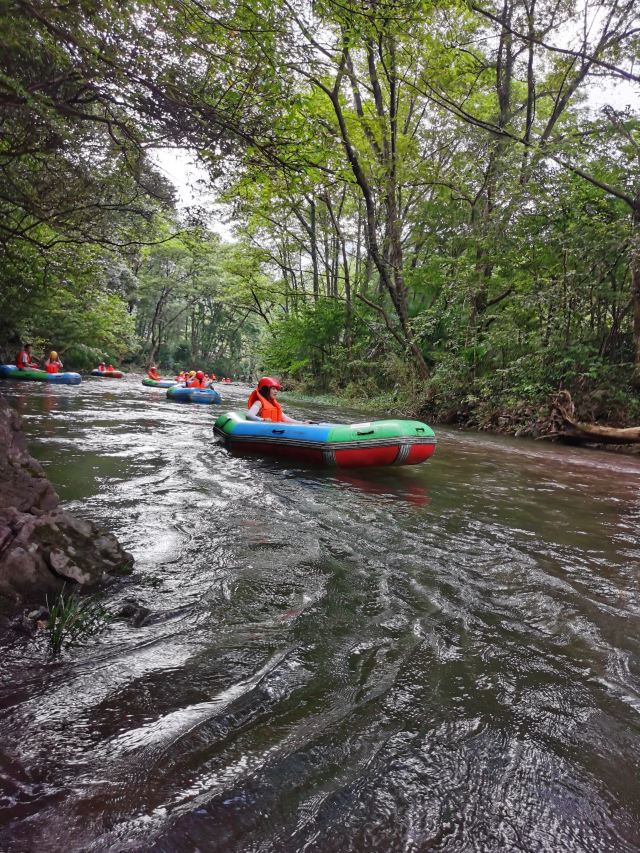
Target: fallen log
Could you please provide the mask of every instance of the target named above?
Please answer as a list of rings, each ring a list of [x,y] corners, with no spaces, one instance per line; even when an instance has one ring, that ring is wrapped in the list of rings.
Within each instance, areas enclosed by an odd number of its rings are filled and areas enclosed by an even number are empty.
[[[633,444],[640,443],[640,427],[620,428],[581,423],[575,419],[575,407],[569,392],[561,389],[554,397],[551,418],[554,430],[542,438],[556,438],[574,443],[623,444]]]

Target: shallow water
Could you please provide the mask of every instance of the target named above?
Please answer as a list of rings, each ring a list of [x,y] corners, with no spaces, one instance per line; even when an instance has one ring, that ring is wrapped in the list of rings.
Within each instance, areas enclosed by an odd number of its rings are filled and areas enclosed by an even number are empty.
[[[152,621],[138,629],[121,620],[53,663],[47,656],[45,638],[4,648],[0,680],[0,850],[5,851],[544,851],[633,851],[640,849],[640,751],[639,582],[640,461],[634,458],[437,429],[439,445],[432,460],[417,467],[339,472],[230,456],[212,441],[211,426],[218,407],[179,405],[131,377],[123,381],[87,380],[78,388],[0,383],[13,405],[22,412],[31,447],[69,508],[112,529],[136,558],[135,575],[105,593],[105,604],[114,611],[127,597],[153,609]],[[225,408],[243,405],[248,389],[221,386]],[[341,414],[308,406],[304,411],[329,419]]]

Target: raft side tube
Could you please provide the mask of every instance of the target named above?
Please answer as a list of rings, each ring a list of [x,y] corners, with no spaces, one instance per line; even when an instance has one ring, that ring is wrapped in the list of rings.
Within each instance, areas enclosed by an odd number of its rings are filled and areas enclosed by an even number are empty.
[[[221,404],[221,399],[220,394],[214,389],[204,389],[188,388],[181,386],[173,386],[167,390],[166,395],[168,399],[178,402],[202,404]]]
[[[117,370],[109,371],[110,370],[101,371],[97,369],[93,369],[90,375],[101,378],[106,378],[119,379],[123,378],[123,373]]]
[[[163,380],[153,380],[147,377],[142,379],[142,385],[149,387],[169,388],[179,384],[179,381],[167,379]]]
[[[418,421],[405,421],[394,419],[353,424],[290,424],[247,420],[246,413],[232,411],[220,415],[214,425],[214,432],[230,449],[243,453],[253,453],[347,467],[417,464],[429,458],[435,450],[436,438],[430,427]]]
[[[46,382],[52,384],[78,385],[82,382],[80,374],[73,372],[51,373],[38,369],[29,369],[25,370],[19,369],[16,365],[6,364],[0,366],[0,378],[24,381],[33,381]]]

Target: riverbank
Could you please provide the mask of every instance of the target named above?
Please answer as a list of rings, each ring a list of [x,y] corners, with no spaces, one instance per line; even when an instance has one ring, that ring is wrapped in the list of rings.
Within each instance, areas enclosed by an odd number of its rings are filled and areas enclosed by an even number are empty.
[[[550,388],[541,388],[530,394],[528,398],[519,398],[506,394],[500,399],[483,398],[472,395],[448,395],[429,392],[411,397],[399,389],[374,395],[362,396],[346,393],[311,395],[295,389],[283,392],[282,399],[305,403],[317,403],[323,406],[347,406],[377,418],[387,417],[414,418],[427,422],[432,426],[455,426],[461,429],[515,437],[552,440],[557,430],[557,420],[554,414],[554,399],[557,392]],[[630,389],[585,388],[577,384],[572,391],[577,419],[583,423],[622,428],[636,426],[640,421],[638,402]],[[635,455],[640,453],[640,447],[633,445],[601,444],[593,441],[593,446],[615,452],[623,452]]]

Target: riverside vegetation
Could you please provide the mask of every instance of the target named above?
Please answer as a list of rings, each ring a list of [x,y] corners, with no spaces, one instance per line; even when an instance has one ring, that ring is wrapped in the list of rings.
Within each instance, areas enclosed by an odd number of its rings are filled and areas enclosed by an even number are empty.
[[[0,344],[9,354],[20,336],[59,350],[70,369],[92,367],[97,358],[180,367],[196,362],[223,375],[276,371],[301,391],[333,393],[478,426],[535,433],[543,428],[549,395],[560,386],[571,391],[582,419],[621,424],[640,421],[640,130],[638,107],[638,9],[635,3],[533,0],[473,2],[324,1],[311,6],[275,0],[252,3],[126,2],[101,8],[83,4],[21,4],[5,14],[0,93]],[[212,234],[205,210],[181,208],[149,152],[155,147],[186,147],[197,158],[214,197],[235,227],[232,243]]]

